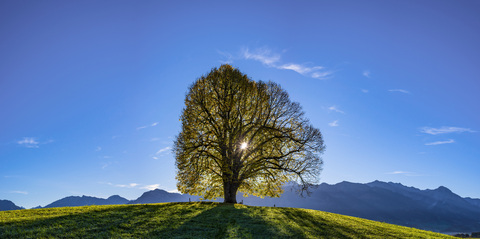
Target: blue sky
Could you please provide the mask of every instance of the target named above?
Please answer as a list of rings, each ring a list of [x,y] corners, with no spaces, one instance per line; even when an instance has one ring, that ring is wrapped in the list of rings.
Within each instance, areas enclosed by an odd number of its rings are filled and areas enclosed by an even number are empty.
[[[398,182],[423,189],[445,186],[461,196],[480,198],[480,107],[480,66],[480,3],[476,1],[247,1],[237,3],[232,1],[171,3],[166,1],[0,1],[0,199],[7,199],[27,208],[46,204],[69,195],[106,197],[116,194],[133,200],[149,189],[176,190],[174,158],[171,152],[173,139],[180,129],[179,119],[187,89],[197,78],[224,63],[229,63],[255,80],[275,81],[288,91],[291,99],[301,104],[312,124],[322,131],[327,147],[320,181],[328,183],[347,181],[364,183],[377,180]]]

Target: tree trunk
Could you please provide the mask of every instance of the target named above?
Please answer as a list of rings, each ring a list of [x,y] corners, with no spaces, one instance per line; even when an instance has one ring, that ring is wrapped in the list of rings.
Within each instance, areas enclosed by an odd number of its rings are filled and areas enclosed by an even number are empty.
[[[237,191],[239,186],[234,183],[228,182],[224,182],[224,203],[237,203],[236,198]]]

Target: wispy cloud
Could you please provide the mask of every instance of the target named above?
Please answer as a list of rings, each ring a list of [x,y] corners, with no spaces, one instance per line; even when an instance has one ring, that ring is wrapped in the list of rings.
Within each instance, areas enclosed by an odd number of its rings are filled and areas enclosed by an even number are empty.
[[[328,79],[332,77],[333,73],[332,71],[328,71],[324,72],[315,72],[311,73],[310,77],[311,76],[313,78],[322,80],[323,79]]]
[[[31,148],[39,148],[41,144],[42,145],[49,144],[54,142],[54,140],[52,140],[40,141],[33,137],[24,137],[23,139],[16,142],[18,144],[24,147]]]
[[[272,67],[283,70],[291,70],[305,76],[317,79],[326,79],[330,77],[333,73],[332,71],[328,71],[322,66],[309,66],[304,64],[292,63],[280,64],[281,55],[274,52],[268,48],[264,47],[255,49],[253,51],[248,48],[243,48],[241,53],[243,58],[246,59],[258,61],[267,66]]]
[[[120,184],[115,184],[108,182],[107,183],[103,182],[98,182],[101,184],[106,184],[114,187],[125,188],[145,189],[149,190],[153,190],[159,188],[160,188],[160,184],[143,185],[141,184],[136,183]]]
[[[21,140],[16,142],[18,143],[18,144],[28,148],[39,148],[39,144],[40,144],[35,138],[31,137],[25,137]]]
[[[98,147],[94,150],[97,152],[102,150],[102,148],[100,147]]]
[[[424,144],[426,145],[430,145],[428,146],[435,145],[448,144],[456,142],[452,139],[448,139],[450,140],[442,141],[438,141],[427,143]]]
[[[224,51],[217,50],[217,54],[218,53],[227,59],[225,60],[221,60],[219,61],[223,64],[229,64],[233,63],[234,58],[233,55],[227,52],[222,52]]]
[[[137,186],[139,186],[139,184],[135,183],[129,183],[131,184],[123,185],[117,185],[118,187],[122,187],[133,188]]]
[[[278,54],[273,53],[270,49],[263,47],[265,48],[258,48],[251,52],[249,48],[243,48],[242,50],[242,54],[245,59],[250,59],[258,61],[268,66],[275,67],[276,67],[276,63],[280,60],[281,56]]]
[[[475,131],[469,128],[454,127],[450,127],[444,126],[439,128],[425,127],[421,128],[421,132],[424,133],[434,135],[450,133],[459,133],[468,132],[472,133],[477,131]]]
[[[368,78],[370,78],[370,74],[371,74],[369,70],[364,70],[362,74],[364,76]]]
[[[167,151],[171,150],[171,147],[166,147],[162,148],[156,152],[157,155],[163,153],[163,152],[167,152]]]
[[[150,125],[148,125],[137,127],[137,130],[145,129],[145,128],[157,126],[159,123],[157,122],[155,122]]]
[[[277,67],[278,69],[282,69],[291,70],[303,75],[307,75],[307,74],[324,69],[324,67],[320,66],[309,67],[298,64],[291,63],[289,64],[285,64]],[[317,78],[315,77],[311,76],[314,78]]]
[[[397,175],[398,175],[410,177],[412,177],[427,176],[425,175],[414,172],[402,171],[392,171],[394,172],[389,172],[384,174]]]
[[[150,185],[147,185],[139,188],[143,189],[152,190],[156,189],[160,187],[160,184],[154,184]]]
[[[391,89],[387,91],[392,92],[398,92],[406,94],[411,94],[411,92],[403,89]]]
[[[122,184],[117,184],[107,183],[107,184],[115,187],[126,188],[134,188],[140,185],[136,183]]]
[[[339,109],[335,106],[332,106],[328,108],[328,110],[333,111],[339,113],[345,114],[345,112]]]
[[[20,194],[28,195],[28,192],[26,191],[11,191],[11,193]]]
[[[336,120],[330,123],[327,124],[332,127],[336,127],[339,126],[338,121],[339,120]]]
[[[102,163],[102,164],[101,168],[104,169],[110,166],[111,165],[113,164],[110,162],[108,162],[104,163],[106,162]]]
[[[412,172],[400,171],[392,171],[394,172],[389,172],[385,174],[392,174],[396,175],[401,174],[405,175],[406,174],[412,174]]]
[[[360,90],[364,93],[368,93],[370,91],[366,89],[362,89]]]

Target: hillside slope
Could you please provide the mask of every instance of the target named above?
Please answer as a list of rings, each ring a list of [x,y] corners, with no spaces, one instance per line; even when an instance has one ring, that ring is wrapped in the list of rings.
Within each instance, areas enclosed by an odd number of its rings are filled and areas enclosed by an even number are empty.
[[[292,208],[256,207],[251,206],[213,203],[196,203],[170,203],[135,205],[91,206],[25,210],[0,212],[0,238],[63,237],[90,238],[130,237],[137,238],[248,238],[454,238],[446,235],[341,215],[313,210]]]
[[[244,197],[239,193],[236,200],[250,206],[273,206],[312,209],[357,217],[426,230],[446,233],[461,232],[475,232],[480,231],[480,199],[463,198],[444,187],[423,190],[412,187],[408,187],[398,183],[375,181],[367,184],[344,182],[332,185],[324,183],[312,189],[312,196],[302,198],[295,192],[296,184],[290,183],[284,186],[285,191],[280,198],[274,198],[266,197],[262,199],[254,196]],[[130,201],[117,195],[106,199],[87,196],[72,196],[63,198],[44,207],[55,207],[101,205],[157,203],[199,201],[199,196],[169,192],[159,189],[143,193],[138,199]]]

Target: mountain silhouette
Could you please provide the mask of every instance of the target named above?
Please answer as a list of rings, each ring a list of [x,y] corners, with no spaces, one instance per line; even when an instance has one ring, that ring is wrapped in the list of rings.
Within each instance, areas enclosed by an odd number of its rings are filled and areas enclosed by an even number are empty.
[[[63,198],[45,206],[44,208],[59,207],[84,206],[91,205],[109,205],[122,204],[126,204],[130,201],[117,195],[115,195],[106,199],[88,196],[71,196]]]
[[[0,211],[16,210],[23,209],[25,208],[21,207],[20,207],[16,205],[12,202],[8,200],[0,200]]]
[[[189,198],[194,201],[199,199],[199,197],[197,196],[191,196],[187,194],[171,193],[164,190],[158,189],[157,189],[143,193],[140,197],[135,200],[131,201],[130,204],[139,204],[152,203],[173,202],[188,202]]]

